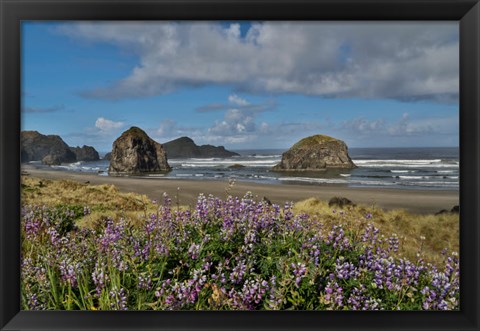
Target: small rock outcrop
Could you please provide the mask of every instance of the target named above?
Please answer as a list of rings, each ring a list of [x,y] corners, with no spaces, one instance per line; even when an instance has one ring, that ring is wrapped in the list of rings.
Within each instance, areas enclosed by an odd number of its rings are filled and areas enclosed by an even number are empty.
[[[200,146],[196,145],[192,139],[188,137],[182,137],[163,144],[169,158],[201,158],[218,157],[222,158],[235,156],[239,156],[239,154],[234,152],[229,151],[224,148],[224,146],[202,145]]]
[[[357,168],[348,154],[348,149],[346,145],[343,141],[324,135],[314,135],[301,140],[294,145],[287,151],[282,154],[282,158],[280,163],[273,167],[273,171],[323,171],[329,168],[342,168],[346,169]]]
[[[167,161],[167,156],[162,145],[151,139],[144,131],[137,127],[133,127],[122,133],[121,136],[114,141],[112,148],[109,170],[109,174],[129,174],[170,171],[171,169]]]
[[[49,154],[42,159],[42,163],[46,165],[52,166],[53,165],[59,165],[62,163],[57,155]]]
[[[459,205],[454,205],[451,210],[443,209],[441,210],[436,213],[435,214],[435,215],[450,214],[459,214],[460,210]]]
[[[236,169],[245,168],[245,166],[241,164],[232,164],[234,165],[230,165],[228,168],[232,169]]]
[[[41,161],[47,164],[51,164],[51,165],[63,163],[75,162],[76,158],[75,154],[63,140],[59,135],[44,135],[36,131],[21,131],[21,162],[37,161]]]
[[[82,147],[78,147],[80,146],[74,147],[70,147],[71,150],[75,153],[77,162],[78,161],[95,161],[99,160],[99,155],[97,151],[91,146],[87,146],[85,145]]]
[[[103,156],[104,161],[105,160],[106,160],[110,161],[111,159],[111,152],[109,152],[107,153]]]
[[[345,206],[355,206],[357,205],[347,198],[343,197],[334,197],[329,200],[328,205],[329,207],[336,206],[341,207],[341,208]]]

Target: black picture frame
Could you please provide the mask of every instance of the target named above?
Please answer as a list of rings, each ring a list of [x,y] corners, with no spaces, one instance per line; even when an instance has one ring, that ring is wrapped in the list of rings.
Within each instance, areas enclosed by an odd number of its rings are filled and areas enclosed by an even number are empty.
[[[479,215],[480,165],[479,142],[480,138],[480,4],[475,0],[302,0],[298,1],[290,0],[122,0],[118,1],[66,0],[0,0],[1,25],[0,152],[0,330],[234,330],[344,330],[479,330],[480,307],[479,303],[480,293]],[[460,22],[460,169],[461,305],[460,311],[440,312],[355,312],[351,311],[293,312],[148,312],[144,311],[124,312],[20,311],[20,146],[21,20],[172,20],[427,20],[452,20]]]

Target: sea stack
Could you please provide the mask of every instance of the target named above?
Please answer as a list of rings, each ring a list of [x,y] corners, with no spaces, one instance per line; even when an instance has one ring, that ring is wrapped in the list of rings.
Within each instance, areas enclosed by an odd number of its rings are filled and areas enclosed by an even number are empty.
[[[74,147],[70,147],[71,150],[75,153],[77,162],[78,161],[98,161],[99,159],[99,155],[97,151],[91,146],[82,145],[84,146],[82,147],[78,147],[80,146]]]
[[[280,163],[273,167],[272,171],[324,171],[330,168],[336,168],[351,169],[356,167],[348,154],[348,147],[343,141],[324,135],[314,135],[301,140],[292,146],[289,150],[282,154],[282,159]]]
[[[115,175],[164,172],[172,170],[167,161],[167,156],[163,146],[150,138],[144,131],[137,127],[131,127],[113,142],[109,169],[107,173]]]

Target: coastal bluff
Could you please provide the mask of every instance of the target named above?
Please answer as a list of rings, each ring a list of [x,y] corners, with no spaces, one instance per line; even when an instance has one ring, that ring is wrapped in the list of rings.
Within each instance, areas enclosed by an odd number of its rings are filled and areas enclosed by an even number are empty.
[[[172,170],[167,161],[167,155],[162,145],[152,139],[141,129],[137,127],[132,127],[121,134],[122,135],[113,142],[108,173],[113,175],[132,174],[155,172],[164,172]]]
[[[62,139],[59,135],[44,135],[36,131],[22,131],[20,135],[21,145],[21,162],[40,161],[48,165],[58,165],[61,163],[76,162],[76,155]]]
[[[195,144],[195,143],[191,138],[187,137],[181,137],[174,140],[164,143],[163,145],[169,158],[203,158],[218,157],[222,158],[235,156],[239,156],[239,154],[234,152],[229,151],[224,148],[224,146],[202,145],[200,146]]]
[[[324,171],[330,168],[336,168],[351,169],[356,167],[348,154],[348,146],[342,141],[326,135],[316,135],[304,138],[295,144],[288,150],[282,154],[281,162],[272,168],[273,171]]]
[[[98,152],[93,147],[84,145],[83,147],[69,147],[59,135],[46,135],[42,134],[37,131],[21,131],[20,137],[21,143],[21,162],[23,163],[33,161],[42,161],[43,164],[50,165],[59,165],[62,163],[71,163],[79,161],[95,161],[99,159]]]

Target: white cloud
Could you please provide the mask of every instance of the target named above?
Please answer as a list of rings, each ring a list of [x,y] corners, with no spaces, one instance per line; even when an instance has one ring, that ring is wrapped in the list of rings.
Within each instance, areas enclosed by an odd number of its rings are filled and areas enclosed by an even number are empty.
[[[458,97],[459,81],[458,22],[353,23],[311,22],[269,22],[252,24],[245,37],[241,37],[239,24],[232,24],[225,29],[218,24],[206,22],[158,22],[150,23],[128,22],[92,22],[63,25],[60,32],[73,37],[94,42],[109,43],[139,55],[139,63],[128,76],[110,86],[105,86],[84,92],[85,96],[96,98],[117,99],[165,94],[185,86],[195,87],[211,84],[229,84],[237,90],[258,93],[294,93],[332,97],[389,98],[404,100],[426,99],[440,101],[456,101]]]
[[[201,143],[204,138],[204,130],[198,127],[184,127],[179,125],[176,121],[169,119],[164,119],[160,124],[158,128],[150,130],[152,134],[153,139],[158,142],[163,143],[176,139],[183,136],[187,136],[193,139],[197,144],[200,140]]]
[[[408,113],[404,113],[399,121],[388,128],[388,133],[393,136],[408,136],[431,135],[456,135],[458,138],[459,124],[459,117],[434,117],[411,119]]]
[[[249,103],[246,99],[242,98],[235,94],[233,94],[228,97],[228,101],[233,104],[240,106],[244,106],[249,105]]]
[[[356,118],[348,121],[344,121],[341,126],[341,129],[345,129],[351,132],[358,134],[377,134],[385,130],[385,122],[383,119],[369,120],[365,118],[361,117],[360,118]]]
[[[95,127],[101,131],[105,133],[111,133],[111,132],[121,128],[124,126],[124,122],[115,122],[111,120],[103,118],[104,117],[100,117],[96,120],[95,125]]]
[[[275,101],[271,100],[261,103],[253,104],[235,94],[228,95],[228,100],[234,107],[223,105],[225,111],[223,119],[215,121],[213,125],[207,130],[207,139],[211,142],[218,142],[223,140],[226,142],[235,144],[249,142],[257,139],[259,135],[264,135],[269,131],[268,123],[262,122],[258,127],[256,122],[258,115],[261,113],[274,110],[276,106]],[[205,112],[211,109],[222,109],[222,104],[210,104],[212,105],[197,108],[197,112]]]
[[[47,107],[24,107],[22,110],[23,112],[28,113],[43,113],[56,112],[65,110],[65,106],[63,105],[55,105],[57,106]]]
[[[161,121],[159,128],[158,128],[155,133],[160,137],[169,137],[177,133],[178,131],[177,127],[177,123],[175,121],[168,119]]]

